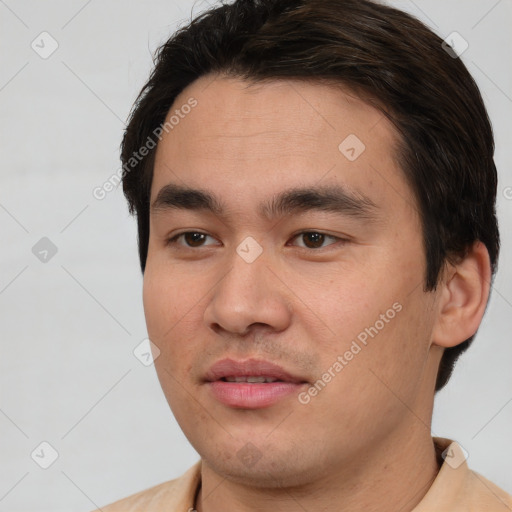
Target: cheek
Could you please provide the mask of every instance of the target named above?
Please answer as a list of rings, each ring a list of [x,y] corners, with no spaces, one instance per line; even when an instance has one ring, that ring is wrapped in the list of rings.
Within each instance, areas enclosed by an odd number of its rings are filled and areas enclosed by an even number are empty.
[[[143,287],[143,303],[148,333],[158,339],[167,338],[179,327],[180,319],[184,318],[187,313],[191,308],[189,304],[193,302],[193,279],[184,282],[180,275],[163,265],[154,262],[148,263],[144,274]]]
[[[389,263],[382,259],[381,266],[374,265],[362,271],[345,273],[325,281],[328,285],[322,291],[313,282],[303,288],[301,295],[310,298],[306,305],[321,318],[323,326],[327,326],[325,337],[320,336],[318,331],[307,333],[311,340],[318,340],[322,347],[320,371],[327,372],[342,355],[344,379],[337,379],[338,384],[333,386],[353,386],[354,381],[366,382],[367,391],[374,384],[380,387],[385,386],[377,380],[379,375],[386,382],[392,383],[394,389],[416,385],[426,361],[431,333],[432,321],[428,306],[428,298],[422,291],[421,286],[413,286],[422,277],[417,268],[405,268],[399,273],[389,272]],[[364,388],[360,392],[365,394]]]
[[[317,376],[325,382],[329,381],[324,389],[320,382],[320,391],[307,406],[313,412],[311,417],[321,417],[324,424],[340,433],[352,432],[355,437],[370,439],[379,435],[380,430],[388,430],[401,421],[408,410],[404,405],[414,403],[424,375],[428,344],[428,323],[424,321],[417,322],[417,312],[403,304],[403,309],[379,330],[381,323],[376,324],[375,314],[369,315],[367,325],[362,328],[353,326],[353,330],[364,334],[365,344],[355,336],[340,336],[337,346],[330,347],[327,353],[322,356],[322,373]],[[335,367],[336,362],[340,363],[339,355],[342,359],[341,366]],[[335,376],[329,376],[329,368]],[[360,320],[363,324],[368,319]],[[376,331],[367,328],[372,326]]]
[[[162,280],[157,278],[157,274],[150,268],[146,267],[143,284],[143,303],[144,311],[148,332],[150,339],[159,345],[158,341],[164,336],[164,326],[168,323],[169,317],[173,316],[173,305],[175,302],[172,296],[172,291],[167,288]]]
[[[195,345],[198,341],[197,328],[202,304],[200,300],[203,294],[198,293],[198,286],[193,277],[187,278],[175,272],[170,272],[168,269],[152,264],[146,267],[143,285],[143,299],[144,311],[149,338],[157,345],[160,351],[160,356],[156,362],[157,371],[166,369],[173,375],[184,374],[188,371],[193,354],[199,350]]]
[[[368,337],[368,343],[364,350],[360,371],[366,373],[369,385],[368,389],[373,388],[372,394],[381,401],[393,407],[393,404],[399,408],[401,403],[413,403],[418,390],[424,381],[432,328],[432,318],[426,310],[427,305],[424,296],[410,295],[400,298],[401,310],[373,337]],[[382,324],[374,322],[373,327],[378,329]],[[379,408],[379,403],[374,405]]]
[[[368,335],[365,330],[372,327],[379,319],[379,315],[384,313],[391,308],[397,297],[396,291],[382,284],[377,275],[379,271],[375,267],[371,269],[361,269],[351,268],[325,276],[317,275],[315,281],[305,283],[296,294],[304,298],[305,307],[300,303],[296,304],[304,312],[305,328],[313,325],[305,319],[313,313],[317,318],[315,323],[321,327],[321,331],[309,332],[311,340],[322,340],[323,349],[330,353],[341,354],[346,350],[350,349],[351,342],[359,336],[363,342]]]

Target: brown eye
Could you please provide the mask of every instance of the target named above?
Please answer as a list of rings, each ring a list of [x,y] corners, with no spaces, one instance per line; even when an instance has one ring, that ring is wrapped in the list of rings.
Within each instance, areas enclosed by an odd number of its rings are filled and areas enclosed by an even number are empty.
[[[183,233],[184,239],[189,246],[193,247],[197,247],[201,245],[203,243],[206,236],[202,233],[193,232]]]
[[[325,239],[325,235],[321,233],[311,232],[313,233],[306,233],[302,235],[305,245],[309,248],[316,248],[321,247]]]
[[[208,235],[204,233],[198,232],[184,232],[174,236],[168,241],[168,245],[176,245],[187,248],[196,248],[201,247],[205,245],[213,245],[211,244],[205,244],[206,238],[213,238]]]
[[[303,245],[299,244],[300,247],[311,249],[317,249],[325,247],[324,244],[329,238],[335,242],[342,239],[333,236],[327,235],[323,233],[317,232],[311,231],[313,232],[304,232],[297,235],[295,239],[303,241]],[[326,245],[332,245],[331,243]]]

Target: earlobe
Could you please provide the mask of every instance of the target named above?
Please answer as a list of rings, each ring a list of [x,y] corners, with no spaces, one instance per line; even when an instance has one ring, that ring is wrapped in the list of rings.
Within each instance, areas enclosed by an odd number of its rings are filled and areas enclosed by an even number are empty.
[[[491,274],[490,258],[487,249],[483,243],[479,241],[469,248],[465,257],[455,264],[450,265],[439,285],[442,289],[440,296],[438,311],[438,317],[433,332],[432,343],[436,345],[447,348],[456,346],[475,334],[481,322],[489,298]]]

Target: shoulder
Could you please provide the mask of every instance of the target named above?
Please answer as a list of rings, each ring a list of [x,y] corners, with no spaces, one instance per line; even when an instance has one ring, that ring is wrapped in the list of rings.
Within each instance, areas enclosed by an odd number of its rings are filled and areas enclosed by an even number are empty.
[[[136,512],[141,511],[148,512],[166,510],[173,511],[170,507],[174,507],[185,512],[193,506],[195,494],[200,481],[200,470],[201,464],[200,461],[190,468],[180,477],[157,485],[129,496],[106,506],[99,508],[93,512]]]
[[[139,492],[122,499],[100,509],[103,512],[134,512],[140,510],[145,510],[156,502],[160,502],[165,499],[164,497],[170,494],[172,495],[176,488],[176,485],[179,479],[175,479],[155,486]]]
[[[465,491],[472,497],[471,502],[480,510],[484,510],[490,512],[512,511],[512,496],[476,471],[470,470],[466,482],[466,487]]]
[[[437,476],[429,490],[414,512],[430,512],[434,510],[456,512],[480,511],[491,512],[512,512],[512,496],[479,473],[467,466],[467,452],[456,442],[448,439],[435,437],[434,442],[438,454],[444,461]]]

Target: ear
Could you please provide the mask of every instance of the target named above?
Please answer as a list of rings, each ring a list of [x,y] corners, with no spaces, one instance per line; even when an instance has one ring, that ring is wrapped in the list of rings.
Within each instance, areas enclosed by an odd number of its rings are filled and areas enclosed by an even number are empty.
[[[468,249],[467,255],[458,263],[449,265],[440,282],[440,296],[437,320],[433,332],[432,344],[447,348],[456,346],[475,334],[480,324],[485,311],[490,291],[491,270],[489,254],[484,244],[479,241],[474,243],[472,247]]]

